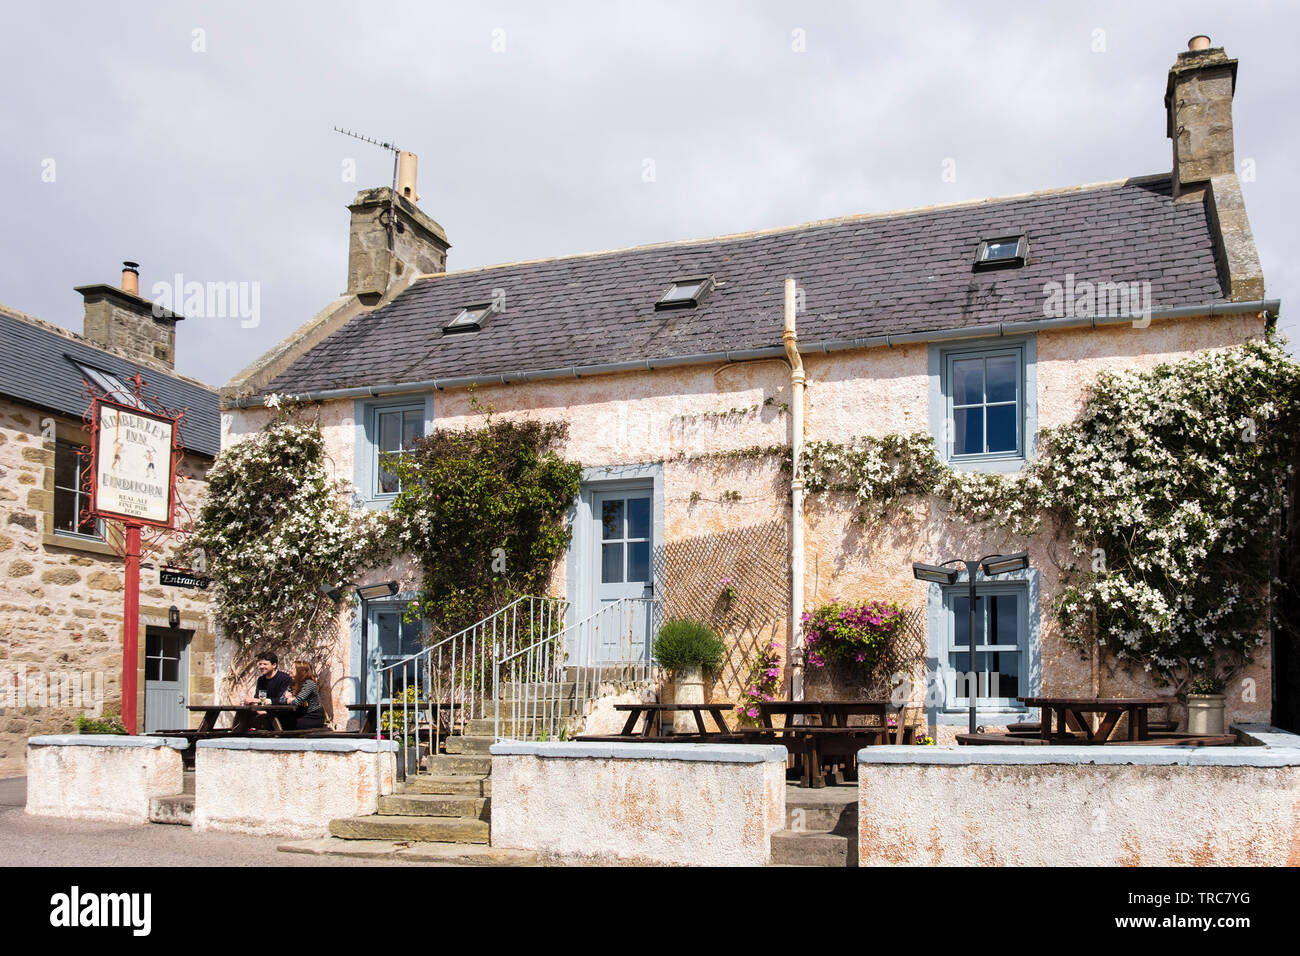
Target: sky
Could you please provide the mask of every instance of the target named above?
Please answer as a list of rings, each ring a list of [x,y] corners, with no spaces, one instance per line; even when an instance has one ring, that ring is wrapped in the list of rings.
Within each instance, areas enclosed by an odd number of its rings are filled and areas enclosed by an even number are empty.
[[[1270,297],[1283,299],[1283,333],[1300,340],[1285,307],[1300,283],[1300,241],[1297,237],[1297,9],[1280,3],[979,3],[718,2],[104,3],[13,4],[0,15],[0,56],[8,67],[0,126],[0,181],[7,182],[0,303],[78,332],[83,324],[79,285],[119,282],[122,259],[141,262],[141,294],[182,281],[241,283],[245,308],[227,316],[193,316],[177,327],[177,370],[219,386],[303,324],[346,288],[349,203],[359,189],[391,183],[392,153],[333,131],[341,126],[419,154],[421,208],[443,226],[450,240],[449,270],[798,224],[802,222],[1165,173],[1172,165],[1163,101],[1167,71],[1190,37],[1202,32],[1240,61],[1234,110],[1236,161]]]

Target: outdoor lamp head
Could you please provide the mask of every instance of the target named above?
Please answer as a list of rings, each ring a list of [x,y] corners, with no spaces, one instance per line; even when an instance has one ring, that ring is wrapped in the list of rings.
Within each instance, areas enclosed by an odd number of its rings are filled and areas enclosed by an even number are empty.
[[[949,585],[956,584],[959,572],[954,569],[914,562],[912,566],[914,577],[919,580]]]
[[[1028,552],[1020,552],[1010,555],[995,555],[981,560],[981,569],[985,575],[990,576],[1015,571],[1027,569],[1029,565]]]
[[[178,607],[173,604],[169,609],[168,617],[169,621],[169,626],[174,629],[179,627],[180,623],[180,613]]]
[[[358,595],[364,599],[368,600],[391,595],[396,594],[398,590],[398,584],[395,580],[381,583],[369,585],[357,588]]]
[[[322,585],[320,589],[323,594],[333,602],[338,603],[342,597],[342,586],[336,586],[331,588]]]

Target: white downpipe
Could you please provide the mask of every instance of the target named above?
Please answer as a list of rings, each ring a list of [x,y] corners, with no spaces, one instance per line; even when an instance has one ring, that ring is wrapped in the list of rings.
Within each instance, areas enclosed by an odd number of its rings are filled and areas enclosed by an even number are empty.
[[[797,295],[795,278],[786,278],[784,284],[784,321],[783,342],[791,369],[792,472],[791,491],[792,510],[791,559],[791,641],[790,663],[792,671],[791,695],[794,700],[804,699],[803,675],[804,665],[801,620],[804,601],[804,526],[803,517],[804,483],[802,458],[804,439],[804,404],[803,399],[805,376],[802,360],[797,347],[796,320]]]

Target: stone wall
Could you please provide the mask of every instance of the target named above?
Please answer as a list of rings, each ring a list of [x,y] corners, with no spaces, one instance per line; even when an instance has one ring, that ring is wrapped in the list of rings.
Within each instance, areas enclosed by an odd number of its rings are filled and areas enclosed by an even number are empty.
[[[0,399],[0,777],[23,773],[26,740],[30,735],[74,733],[76,715],[121,711],[123,563],[109,544],[55,534],[52,522],[55,438],[84,443],[90,439],[81,422]],[[190,646],[190,703],[212,702],[216,640],[208,592],[159,586],[158,556],[143,562],[141,577],[137,714],[144,715],[144,633],[147,626],[167,627],[169,606],[180,609],[182,629],[194,631]],[[203,498],[208,459],[187,456],[181,468],[192,479],[181,484],[181,497],[195,516]]]

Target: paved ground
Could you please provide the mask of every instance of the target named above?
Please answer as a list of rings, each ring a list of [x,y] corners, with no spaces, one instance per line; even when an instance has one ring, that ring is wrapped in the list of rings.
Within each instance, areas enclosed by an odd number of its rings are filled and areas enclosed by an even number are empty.
[[[24,811],[26,787],[25,778],[0,779],[0,862],[5,866],[295,866],[420,866],[394,859],[372,860],[326,856],[289,855],[275,849],[285,838],[263,838],[233,834],[195,833],[188,827],[164,825],[132,826],[29,816]]]

